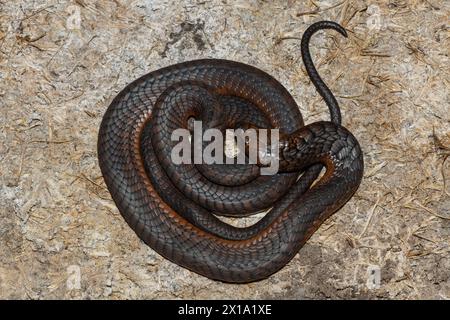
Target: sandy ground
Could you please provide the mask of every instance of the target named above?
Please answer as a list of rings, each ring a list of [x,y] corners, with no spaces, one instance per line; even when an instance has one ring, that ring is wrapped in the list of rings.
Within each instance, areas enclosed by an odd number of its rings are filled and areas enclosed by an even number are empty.
[[[345,1],[184,1],[117,0],[113,1],[11,1],[1,0],[0,9],[0,298],[64,298],[116,299],[123,298],[286,298],[290,299],[353,298],[450,299],[450,188],[449,47],[449,2],[435,0]],[[265,70],[285,85],[295,98],[307,122],[328,118],[326,108],[306,76],[300,57],[299,39],[308,25],[323,18],[341,22],[350,32],[347,40],[332,32],[317,34],[312,43],[312,52],[320,72],[337,96],[342,108],[343,122],[358,138],[364,150],[366,169],[362,185],[352,200],[322,226],[294,259],[282,270],[267,280],[247,285],[234,285],[211,281],[168,262],[140,241],[122,219],[103,183],[96,155],[97,133],[102,116],[112,98],[128,83],[147,72],[181,61],[204,57],[224,58],[244,62]]]

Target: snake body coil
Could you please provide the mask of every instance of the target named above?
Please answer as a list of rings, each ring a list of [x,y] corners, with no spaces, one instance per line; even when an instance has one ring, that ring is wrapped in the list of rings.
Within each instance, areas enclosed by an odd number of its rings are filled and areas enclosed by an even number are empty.
[[[345,30],[335,22],[321,21],[309,27],[301,40],[302,56],[309,76],[330,109],[331,122],[318,122],[305,126],[295,101],[283,86],[268,74],[245,64],[223,60],[198,60],[173,65],[150,73],[131,83],[117,95],[108,108],[101,123],[98,142],[99,164],[106,184],[120,212],[129,225],[143,241],[160,254],[179,265],[210,278],[227,282],[250,282],[265,278],[286,265],[321,224],[326,219],[348,201],[359,186],[363,172],[362,152],[356,139],[349,131],[340,125],[341,118],[338,105],[333,95],[320,78],[311,60],[308,45],[312,34],[321,29],[333,29],[346,36]],[[170,135],[176,128],[189,128],[189,120],[193,117],[214,128],[221,120],[224,127],[243,128],[248,125],[263,128],[278,128],[282,134],[280,145],[280,173],[272,176],[260,176],[258,165],[175,165],[170,160],[170,151],[173,146]],[[272,209],[256,224],[243,228],[234,227],[219,220],[215,215],[238,216],[248,215],[268,208]],[[325,165],[326,173],[311,187]]]

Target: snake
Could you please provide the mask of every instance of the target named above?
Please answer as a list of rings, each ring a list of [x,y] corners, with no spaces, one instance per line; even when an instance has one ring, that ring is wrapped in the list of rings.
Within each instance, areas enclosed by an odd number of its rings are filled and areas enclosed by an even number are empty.
[[[309,48],[310,38],[319,30],[331,28],[347,38],[347,31],[340,25],[331,21],[320,21],[308,26],[301,39],[301,54],[308,76],[329,109],[331,121],[318,121],[305,125],[297,104],[285,87],[266,72],[244,63],[219,59],[202,59],[178,63],[150,72],[129,84],[115,96],[104,114],[100,126],[97,146],[99,165],[105,184],[122,217],[141,240],[160,255],[178,265],[210,279],[227,283],[249,283],[267,278],[287,265],[325,220],[345,205],[359,187],[363,174],[363,153],[355,136],[341,124],[341,114],[337,100],[319,75],[313,63]],[[192,119],[202,122],[206,128],[256,128],[278,129],[280,133],[278,148],[279,171],[273,175],[261,175],[262,163],[226,164],[173,164],[170,151],[178,141],[172,141],[171,134],[177,128],[192,129]],[[238,219],[261,212],[267,213],[255,223],[242,227],[228,223],[222,216]]]

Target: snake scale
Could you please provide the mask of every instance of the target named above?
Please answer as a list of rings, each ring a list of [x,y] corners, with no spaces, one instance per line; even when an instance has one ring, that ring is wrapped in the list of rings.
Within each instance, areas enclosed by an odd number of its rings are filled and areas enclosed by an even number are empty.
[[[315,122],[305,126],[298,107],[293,98],[279,82],[265,72],[248,65],[227,60],[205,59],[176,64],[149,73],[129,84],[114,98],[103,117],[98,135],[98,153],[99,163],[105,182],[118,209],[128,224],[143,241],[161,255],[177,264],[206,277],[224,282],[243,283],[264,279],[285,266],[326,219],[346,203],[357,190],[363,175],[363,156],[358,141],[341,123],[341,118],[338,103],[315,69],[309,51],[309,42],[312,35],[320,29],[333,29],[346,37],[346,30],[338,24],[330,21],[313,23],[305,32],[301,41],[301,53],[308,75],[329,108],[331,121]],[[209,127],[218,126],[236,128],[252,126],[262,128],[278,128],[281,133],[279,148],[279,174],[264,177],[258,173],[262,164],[217,165],[173,164],[170,160],[170,150],[174,143],[170,138],[171,129],[188,128],[191,117],[204,122]],[[236,227],[222,221],[217,215],[242,217],[268,209],[268,213],[255,224],[245,227]],[[325,167],[325,173],[319,178],[321,170]]]

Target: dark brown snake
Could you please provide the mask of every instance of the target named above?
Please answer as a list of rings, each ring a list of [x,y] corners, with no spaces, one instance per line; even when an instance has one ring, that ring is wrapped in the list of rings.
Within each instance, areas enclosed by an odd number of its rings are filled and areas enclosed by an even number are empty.
[[[333,22],[323,21],[311,25],[305,32],[301,42],[302,56],[308,75],[329,108],[332,122],[316,122],[305,126],[297,104],[284,87],[268,74],[251,66],[231,61],[210,59],[185,62],[154,71],[131,83],[117,95],[108,108],[101,123],[98,141],[99,164],[106,184],[121,214],[129,225],[143,241],[160,254],[175,263],[207,277],[225,282],[244,283],[266,278],[287,264],[322,223],[350,199],[359,186],[363,173],[363,156],[357,140],[347,129],[340,125],[341,117],[336,99],[321,79],[314,66],[308,49],[310,37],[319,29],[333,29],[347,37],[345,29]],[[214,128],[220,121],[222,127],[241,128],[248,126],[271,128],[279,128],[282,138],[280,142],[280,173],[272,176],[260,176],[258,165],[174,165],[170,160],[170,152],[175,143],[170,140],[171,131],[178,128],[189,128],[189,121],[192,117]],[[243,228],[235,227],[221,221],[216,215],[244,216],[270,208],[269,212],[254,225]],[[324,166],[325,174],[314,184]]]

